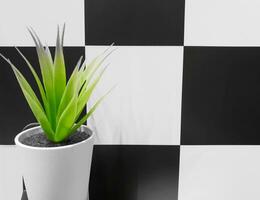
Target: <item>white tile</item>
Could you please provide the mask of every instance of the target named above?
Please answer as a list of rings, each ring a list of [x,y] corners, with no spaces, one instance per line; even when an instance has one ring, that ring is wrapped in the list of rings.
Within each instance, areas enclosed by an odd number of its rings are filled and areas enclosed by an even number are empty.
[[[260,146],[181,146],[180,163],[179,195],[179,200],[246,200],[244,199],[256,200],[260,200],[260,192],[259,188],[260,182]]]
[[[60,24],[66,23],[67,28],[65,36],[65,45],[72,46],[84,46],[85,42],[84,41],[84,0],[62,1],[64,0],[46,0],[42,1],[28,0],[23,1],[17,0],[9,0],[1,3],[0,10],[0,17],[1,21],[0,26],[0,46],[29,46],[34,44],[26,28],[28,26],[32,26],[37,32],[42,40],[50,45],[55,45],[57,25]]]
[[[186,6],[185,13],[185,45],[195,46],[193,45],[203,46],[207,45],[209,46],[213,45],[220,46],[260,46],[260,29],[259,25],[260,11],[260,1],[258,0],[186,0],[185,5]]]
[[[22,174],[21,176],[19,165],[18,158],[15,146],[7,145],[0,145],[0,199],[7,200],[17,200],[21,199],[22,191]]]
[[[105,74],[103,79],[98,86],[89,104],[90,108],[95,100],[116,84],[118,85],[114,90],[105,100],[96,111],[88,122],[98,135],[97,143],[106,144],[179,144],[180,140],[181,99],[182,83],[182,73],[183,47],[174,47],[128,46],[120,46],[109,58],[107,61],[110,65]],[[92,58],[107,47],[101,46],[86,46],[86,58]]]

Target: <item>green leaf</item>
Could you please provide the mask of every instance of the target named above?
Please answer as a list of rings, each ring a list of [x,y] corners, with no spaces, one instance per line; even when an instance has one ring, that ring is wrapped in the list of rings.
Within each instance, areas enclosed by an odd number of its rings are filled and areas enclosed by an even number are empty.
[[[66,140],[66,138],[70,135],[71,131],[71,129],[73,126],[75,122],[75,119],[77,107],[77,96],[74,92],[74,96],[69,103],[63,113],[62,113],[58,122],[57,128],[55,134],[55,142],[58,142]]]
[[[85,67],[82,73],[82,75],[80,81],[81,81],[80,85],[82,86],[79,96],[81,97],[82,95],[86,90],[95,74],[101,66],[108,56],[112,54],[115,50],[115,49],[110,50],[113,44],[111,46],[95,58]]]
[[[107,58],[109,56],[116,50],[114,49],[110,50],[111,46],[110,47],[95,58],[88,64],[84,73],[85,81],[86,81],[86,85],[88,85],[88,84],[91,80],[93,76],[103,63]]]
[[[54,83],[56,102],[56,104],[57,110],[59,105],[64,91],[66,86],[66,73],[64,57],[63,52],[63,41],[65,25],[63,28],[62,39],[62,43],[60,40],[59,29],[58,27],[57,35],[56,46],[54,64]]]
[[[94,112],[100,104],[105,98],[114,88],[114,87],[111,89],[104,95],[96,101],[96,102],[92,108],[88,111],[86,115],[79,120],[78,123],[75,124],[71,130],[71,133],[73,133],[83,124],[87,121],[87,120]]]
[[[28,103],[35,117],[40,124],[42,128],[48,139],[52,141],[54,138],[54,133],[48,120],[47,117],[44,112],[42,108],[38,105],[37,101],[34,101],[36,100],[32,98],[26,90],[23,90],[23,92]]]
[[[47,100],[49,104],[50,113],[49,120],[52,126],[53,130],[55,130],[56,124],[56,107],[55,94],[53,80],[53,63],[47,46],[45,50],[40,40],[37,35],[33,29],[28,29],[35,43],[38,57],[44,86],[46,94]]]
[[[25,97],[34,115],[37,120],[41,125],[43,129],[48,137],[48,138],[52,138],[53,134],[51,127],[39,100],[38,99],[33,90],[27,81],[18,69],[6,58],[1,54],[0,55],[3,58],[8,62],[12,69],[20,86]]]
[[[15,75],[22,90],[26,90],[32,97],[33,99],[37,99],[38,100],[38,99],[31,87],[24,77],[18,69],[14,66],[12,62],[1,54],[0,55],[11,67]],[[37,101],[39,106],[41,106],[40,102],[39,101]]]
[[[79,95],[77,110],[77,118],[79,117],[85,106],[94,90],[101,79],[101,78],[103,75],[107,67],[105,68],[104,68],[89,87],[85,91],[81,91],[80,95]]]
[[[23,54],[17,47],[15,47],[18,52],[22,57],[27,64],[27,65],[31,71],[34,77],[39,89],[41,96],[42,99],[44,104],[45,110],[49,110],[48,107],[48,103],[47,101],[45,92],[42,84],[37,74],[31,64]]]
[[[78,74],[78,69],[81,63],[82,57],[81,57],[78,62],[69,80],[62,97],[58,110],[56,118],[57,120],[58,121],[61,115],[61,114],[69,103],[74,96],[77,92],[76,89],[77,91]]]
[[[79,67],[78,75],[79,83],[78,81],[77,93],[79,93],[83,86],[85,82],[84,79],[85,81],[84,76],[84,72],[86,65],[86,60],[84,60],[83,64],[82,62],[80,69]]]

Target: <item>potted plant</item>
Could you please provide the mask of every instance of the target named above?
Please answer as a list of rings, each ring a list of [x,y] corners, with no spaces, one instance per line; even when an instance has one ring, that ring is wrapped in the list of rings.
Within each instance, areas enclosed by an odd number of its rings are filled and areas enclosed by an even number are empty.
[[[12,63],[9,59],[0,54],[10,65],[32,112],[40,126],[28,129],[18,134],[15,138],[15,143],[18,149],[19,154],[19,167],[21,168],[29,200],[87,200],[88,186],[94,140],[94,133],[84,124],[89,117],[109,92],[96,101],[93,107],[89,109],[84,117],[80,117],[93,91],[100,80],[106,68],[101,67],[103,62],[112,51],[110,47],[87,64],[81,57],[75,67],[68,81],[66,79],[66,71],[63,50],[64,33],[65,27],[64,25],[61,37],[58,29],[54,60],[47,45],[43,46],[38,36],[32,28],[28,29],[35,43],[41,72],[42,82],[32,65],[18,49],[17,50],[27,64],[35,79],[39,90],[40,99],[36,94],[21,72]]]

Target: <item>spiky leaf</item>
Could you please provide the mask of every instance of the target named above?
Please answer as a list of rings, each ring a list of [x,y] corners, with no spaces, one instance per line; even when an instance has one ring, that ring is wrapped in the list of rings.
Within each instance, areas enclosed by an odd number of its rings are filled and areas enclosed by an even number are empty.
[[[63,44],[61,41],[59,33],[59,29],[58,28],[56,47],[55,51],[54,68],[54,84],[56,103],[56,104],[57,109],[59,105],[64,91],[66,86],[66,73],[64,57],[63,52]],[[62,35],[62,39],[64,36],[64,32],[65,26],[64,26]],[[63,39],[62,40],[63,42]]]

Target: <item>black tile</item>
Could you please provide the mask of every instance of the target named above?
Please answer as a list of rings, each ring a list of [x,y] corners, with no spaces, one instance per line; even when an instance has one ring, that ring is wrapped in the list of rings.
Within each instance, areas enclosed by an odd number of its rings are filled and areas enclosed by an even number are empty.
[[[1,113],[0,122],[1,129],[0,138],[0,144],[13,144],[14,136],[19,133],[23,127],[29,123],[36,121],[33,116],[22,93],[13,73],[11,69],[7,63],[1,58],[0,61],[0,90],[1,94],[0,103],[0,109]],[[20,69],[27,79],[33,86],[34,89],[38,89],[31,73],[23,60],[16,50],[12,47],[0,47],[0,53],[4,54],[8,58]],[[70,74],[75,66],[80,56],[84,56],[85,52],[85,47],[65,47],[64,51],[68,74]],[[21,47],[20,49],[36,69],[39,74],[38,62],[35,48],[31,47]],[[52,53],[54,52],[54,48],[51,48]]]
[[[249,145],[260,144],[260,86],[260,48],[254,47],[185,47],[184,52],[183,92],[182,105],[182,123],[181,144],[194,145],[200,144],[205,145],[225,144],[244,145]]]
[[[96,145],[94,148],[90,182],[90,200],[159,200],[177,200],[178,192],[179,162],[179,146],[153,146],[123,145],[119,146],[113,145]]]
[[[85,5],[85,22],[86,26],[85,37],[87,45],[108,45],[114,42],[117,45],[183,45],[184,29],[184,8],[185,0],[108,0],[86,0]]]

